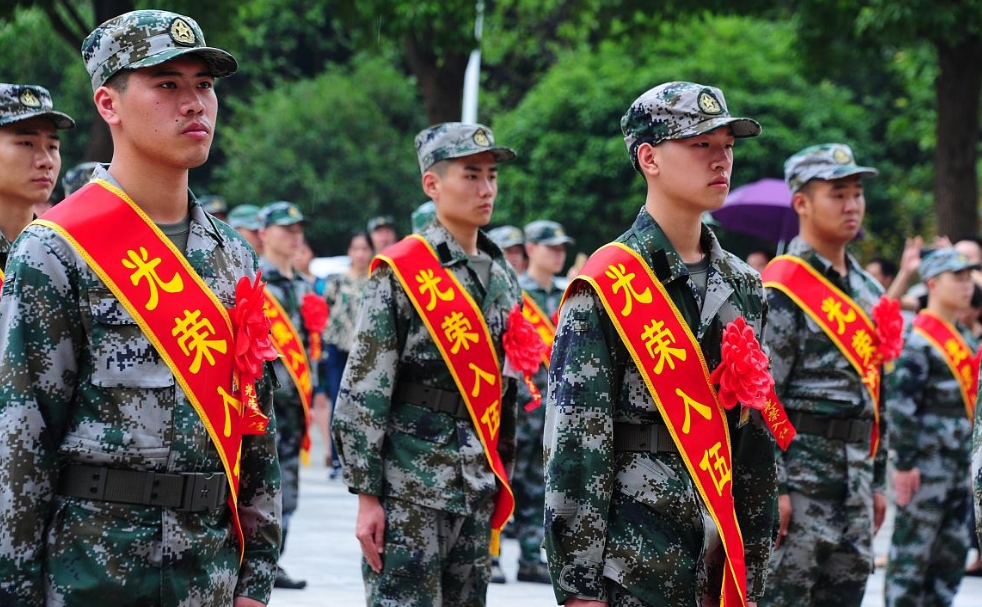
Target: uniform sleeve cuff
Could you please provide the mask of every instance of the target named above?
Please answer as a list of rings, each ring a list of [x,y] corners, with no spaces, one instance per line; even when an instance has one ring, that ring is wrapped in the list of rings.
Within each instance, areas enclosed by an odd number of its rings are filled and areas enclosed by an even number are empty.
[[[563,603],[570,598],[581,598],[586,600],[603,601],[608,601],[601,565],[597,564],[584,565],[572,563],[562,567],[557,582],[557,596]]]

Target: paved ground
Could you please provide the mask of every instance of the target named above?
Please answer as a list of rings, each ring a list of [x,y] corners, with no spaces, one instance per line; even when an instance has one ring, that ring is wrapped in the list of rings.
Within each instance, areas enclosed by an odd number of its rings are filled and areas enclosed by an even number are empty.
[[[308,588],[301,591],[275,590],[270,607],[359,607],[365,604],[360,571],[360,548],[354,536],[354,525],[357,503],[356,497],[348,493],[342,483],[328,481],[323,463],[323,448],[316,439],[311,459],[315,464],[301,471],[300,507],[294,517],[283,565],[291,575],[308,581]],[[516,540],[503,541],[502,562],[510,583],[503,585],[492,585],[489,590],[488,607],[545,607],[556,604],[550,586],[514,582],[516,573],[518,549]],[[965,578],[954,607],[982,607],[982,578]],[[862,607],[882,607],[883,571],[879,568],[870,580]],[[890,520],[876,538],[877,553],[885,553],[889,544]]]

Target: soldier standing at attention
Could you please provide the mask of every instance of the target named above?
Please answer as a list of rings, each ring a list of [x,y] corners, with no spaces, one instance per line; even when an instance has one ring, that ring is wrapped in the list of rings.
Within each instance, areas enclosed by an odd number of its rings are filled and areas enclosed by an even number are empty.
[[[528,264],[528,260],[526,256],[524,234],[522,230],[514,226],[508,225],[504,225],[490,230],[487,234],[490,239],[502,250],[506,259],[516,273],[521,274],[525,272]]]
[[[545,408],[540,406],[518,413],[517,444],[515,469],[512,481],[516,502],[514,523],[521,550],[517,578],[520,581],[551,584],[548,566],[540,557],[544,537],[543,528],[544,477],[543,466],[543,435]],[[555,335],[554,319],[564,292],[556,277],[563,268],[566,258],[566,246],[574,243],[559,223],[546,220],[530,222],[524,229],[524,239],[528,257],[527,271],[519,276],[519,285],[523,291],[523,312],[542,337],[550,351]],[[540,367],[532,378],[537,390],[543,395],[547,392],[548,372],[548,351]],[[519,406],[529,402],[530,397],[522,384],[519,393]]]
[[[315,373],[306,354],[310,337],[300,310],[307,296],[318,299],[310,285],[294,267],[293,260],[303,241],[303,225],[306,221],[298,207],[291,202],[277,201],[264,206],[259,213],[260,228],[259,235],[264,250],[259,265],[263,278],[267,282],[266,293],[275,314],[272,328],[273,342],[282,355],[274,364],[278,386],[274,394],[273,403],[277,421],[277,446],[282,482],[282,536],[281,553],[285,549],[291,518],[298,505],[300,460],[302,451],[309,451],[308,433]],[[274,587],[292,589],[304,589],[307,581],[293,579],[278,565]]]
[[[928,290],[928,306],[916,316],[908,332],[894,373],[887,404],[890,450],[895,454],[893,482],[898,507],[885,579],[885,604],[889,607],[951,606],[962,578],[970,540],[971,483],[969,473],[972,428],[977,394],[978,365],[975,356],[978,340],[955,320],[959,312],[969,306],[973,291],[971,271],[981,268],[953,248],[938,249],[922,260],[918,271]]]
[[[261,256],[263,252],[262,248],[262,244],[258,234],[259,230],[263,227],[259,219],[260,206],[248,204],[241,204],[231,209],[228,216],[228,223],[251,245],[256,253]]]
[[[345,482],[359,499],[356,533],[364,552],[363,571],[368,605],[484,606],[490,568],[489,552],[496,552],[501,530],[513,511],[513,501],[507,479],[514,457],[516,393],[511,356],[505,345],[524,321],[518,308],[520,293],[514,272],[507,266],[500,250],[479,229],[490,221],[497,190],[498,164],[516,157],[511,149],[495,145],[491,130],[478,124],[446,123],[424,129],[415,139],[424,192],[436,204],[436,220],[428,224],[420,235],[411,235],[378,255],[364,293],[354,341],[342,381],[333,428]]]
[[[112,164],[98,167],[91,182],[26,229],[9,255],[8,280],[0,300],[0,529],[0,605],[168,605],[257,607],[269,602],[279,544],[279,471],[275,451],[269,380],[262,363],[273,356],[261,304],[261,284],[253,283],[257,262],[249,246],[231,229],[206,215],[188,191],[188,170],[207,161],[218,112],[213,80],[235,72],[237,62],[225,51],[207,47],[198,24],[186,16],[145,9],[115,17],[95,29],[83,43],[82,52],[99,114],[109,125],[114,145]],[[251,356],[235,357],[237,347]]]
[[[34,217],[34,205],[47,201],[56,184],[61,166],[59,130],[74,129],[75,123],[68,115],[53,110],[52,100],[47,90],[38,86],[0,83],[0,168],[0,232],[0,286],[3,280],[3,272],[12,243]]]
[[[753,119],[731,117],[720,89],[687,82],[670,82],[646,91],[631,106],[620,122],[631,161],[646,183],[647,198],[633,225],[619,239],[596,251],[570,286],[563,304],[550,364],[544,445],[546,468],[545,523],[546,547],[557,601],[568,606],[669,607],[719,604],[721,589],[727,605],[752,605],[763,591],[775,509],[774,447],[760,413],[768,380],[766,358],[755,338],[763,329],[766,315],[758,273],[721,247],[711,230],[700,222],[701,213],[721,207],[731,184],[734,139],[757,136],[762,129]],[[732,379],[733,351],[722,346],[735,332],[744,343],[735,354],[748,362],[746,394],[716,393],[708,370],[718,367]]]
[[[789,244],[787,254],[771,261],[763,274],[769,311],[765,341],[770,353],[776,391],[799,435],[778,460],[780,527],[770,565],[769,582],[761,605],[795,607],[811,605],[860,606],[872,565],[872,539],[883,520],[886,504],[884,496],[887,451],[880,421],[880,365],[898,355],[901,321],[895,305],[887,315],[880,285],[845,249],[861,228],[865,207],[862,178],[878,174],[875,169],[857,165],[849,146],[835,143],[811,146],[790,157],[785,164],[785,178],[793,194],[792,204],[801,224],[800,234]]]

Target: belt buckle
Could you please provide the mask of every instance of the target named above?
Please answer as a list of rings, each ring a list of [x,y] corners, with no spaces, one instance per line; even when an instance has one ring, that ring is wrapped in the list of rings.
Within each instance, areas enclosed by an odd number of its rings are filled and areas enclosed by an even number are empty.
[[[219,495],[221,485],[215,481],[219,473],[191,473],[184,475],[184,488],[180,510],[188,512],[196,512],[216,508],[220,501]]]

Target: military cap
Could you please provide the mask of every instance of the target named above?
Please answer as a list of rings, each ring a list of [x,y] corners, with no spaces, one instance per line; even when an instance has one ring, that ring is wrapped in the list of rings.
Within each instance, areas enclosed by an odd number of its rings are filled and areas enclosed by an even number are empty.
[[[426,226],[436,218],[436,207],[433,201],[428,200],[419,206],[411,215],[412,227],[414,233],[421,233]]]
[[[755,137],[761,133],[761,126],[753,119],[730,116],[722,91],[715,87],[688,82],[669,82],[657,86],[649,90],[636,99],[621,119],[621,128],[633,165],[637,168],[636,149],[642,143],[657,145],[665,141],[683,139],[700,135],[724,126],[730,126],[735,138]]]
[[[261,209],[259,215],[259,220],[263,227],[268,227],[272,225],[286,226],[307,221],[299,208],[293,203],[286,201],[276,201],[268,204]]]
[[[219,78],[234,74],[237,69],[236,60],[227,51],[207,46],[201,29],[192,18],[175,13],[159,10],[137,10],[112,18],[96,28],[84,41],[81,49],[84,62],[90,77],[93,90],[97,89],[120,70],[134,70],[158,65],[184,55],[192,54],[206,61],[212,76]]]
[[[43,87],[32,85],[10,84],[0,83],[0,126],[9,124],[37,117],[49,118],[60,131],[74,128],[75,124],[74,120],[66,114],[53,110],[53,103],[49,92]]]
[[[233,208],[228,212],[227,221],[233,228],[241,228],[254,231],[259,230],[263,226],[259,218],[260,209],[257,205],[243,204]]]
[[[495,145],[493,134],[489,128],[480,124],[468,124],[457,122],[449,122],[428,127],[415,136],[415,142],[421,174],[441,160],[458,158],[490,151],[498,162],[508,162],[516,157],[515,151],[509,148]]]
[[[573,244],[576,242],[572,238],[567,235],[562,225],[556,222],[547,220],[538,220],[525,225],[524,232],[525,241],[532,244],[555,245]]]
[[[197,198],[197,200],[204,210],[208,213],[214,215],[226,213],[228,212],[228,205],[224,197],[217,195],[202,195]]]
[[[383,215],[372,218],[368,221],[367,230],[370,233],[379,228],[386,227],[394,227],[395,224],[394,219],[391,215]]]
[[[487,235],[499,248],[504,249],[518,245],[523,245],[525,241],[525,237],[523,231],[515,226],[505,225],[490,230]]]
[[[833,180],[855,175],[866,176],[878,176],[878,170],[872,167],[858,166],[855,162],[853,154],[848,145],[836,143],[828,143],[808,147],[796,153],[786,161],[784,166],[786,182],[793,193],[797,192],[809,181],[813,179],[826,180]]]
[[[62,180],[65,198],[80,189],[90,181],[95,170],[100,164],[96,162],[88,162],[77,165],[66,172]]]
[[[921,260],[918,271],[923,281],[945,272],[957,272],[968,269],[975,270],[982,268],[980,265],[972,262],[964,255],[952,247],[947,247],[932,251]]]

